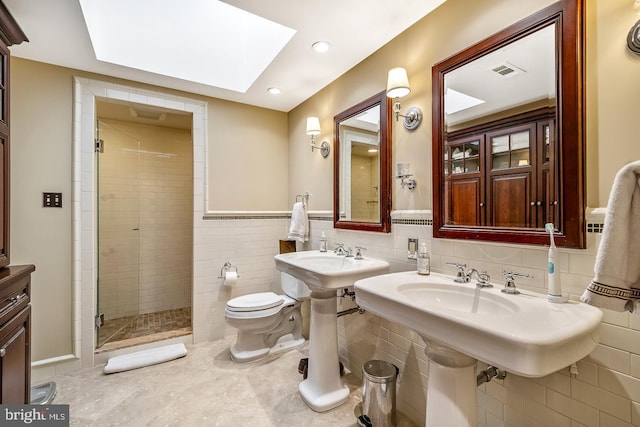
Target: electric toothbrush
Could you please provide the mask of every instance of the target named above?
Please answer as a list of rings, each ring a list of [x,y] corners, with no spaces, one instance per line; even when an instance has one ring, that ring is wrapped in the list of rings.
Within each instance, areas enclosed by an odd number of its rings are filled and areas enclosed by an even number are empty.
[[[556,265],[557,251],[554,240],[554,223],[545,223],[545,230],[549,232],[550,238],[550,245],[548,257],[548,295],[547,297],[550,302],[557,303],[564,303],[568,301],[567,297],[562,296],[561,291],[561,283],[560,272]]]

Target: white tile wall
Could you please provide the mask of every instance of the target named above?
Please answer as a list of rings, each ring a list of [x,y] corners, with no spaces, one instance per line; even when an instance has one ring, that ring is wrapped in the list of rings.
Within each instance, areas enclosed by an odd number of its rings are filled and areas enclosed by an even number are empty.
[[[505,380],[495,380],[478,388],[479,426],[564,426],[571,427],[590,426],[599,427],[640,425],[640,319],[627,313],[618,313],[605,310],[600,342],[593,353],[578,363],[578,375],[574,377],[565,369],[542,378],[534,379],[508,375]],[[548,250],[543,247],[433,240],[431,226],[398,223],[411,218],[431,218],[426,212],[393,212],[392,233],[386,235],[332,229],[330,221],[312,221],[311,240],[304,248],[316,248],[320,231],[324,229],[329,239],[329,248],[336,240],[350,246],[361,245],[368,248],[366,255],[384,258],[391,262],[393,272],[415,268],[415,261],[406,259],[407,237],[416,237],[426,242],[431,252],[432,266],[435,271],[453,273],[453,267],[445,264],[451,261],[462,261],[475,268],[487,269],[497,283],[501,282],[501,271],[506,268],[535,275],[532,281],[519,280],[518,287],[545,294],[547,285],[545,270]],[[427,360],[421,338],[405,328],[367,313],[340,317],[339,322],[339,349],[341,360],[355,373],[360,374],[363,363],[376,357],[395,363],[401,370],[398,387],[398,408],[419,424],[423,424],[428,372]],[[588,232],[588,248],[584,250],[560,250],[563,292],[574,300],[578,299],[593,276],[593,267],[601,234]],[[351,301],[339,299],[339,310],[350,307]],[[596,217],[589,220],[597,222],[603,219]]]

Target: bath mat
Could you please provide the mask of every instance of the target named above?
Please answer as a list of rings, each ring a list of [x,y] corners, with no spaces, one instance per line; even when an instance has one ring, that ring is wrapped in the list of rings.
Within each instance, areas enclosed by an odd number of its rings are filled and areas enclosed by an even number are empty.
[[[185,356],[187,353],[186,346],[182,343],[150,349],[113,357],[108,359],[107,363],[104,368],[104,373],[107,374],[121,372],[161,363],[165,362]]]

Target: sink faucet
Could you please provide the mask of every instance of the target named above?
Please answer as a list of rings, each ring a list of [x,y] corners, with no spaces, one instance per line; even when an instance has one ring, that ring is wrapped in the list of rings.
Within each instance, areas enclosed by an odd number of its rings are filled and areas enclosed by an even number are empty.
[[[466,264],[462,263],[448,262],[447,264],[456,266],[456,278],[453,280],[457,283],[469,283],[475,274],[477,281],[476,286],[481,287],[492,287],[489,274],[485,271],[480,272],[474,268],[470,269],[469,271],[465,272]]]
[[[336,247],[335,246],[334,252],[335,254],[340,256],[344,256],[348,254],[348,251],[344,248],[344,244],[342,243],[335,243]]]
[[[490,282],[490,278],[489,274],[485,271],[479,272],[474,268],[466,272],[467,282],[468,282],[473,278],[474,274],[477,278],[476,286],[480,288],[485,288],[494,286]]]

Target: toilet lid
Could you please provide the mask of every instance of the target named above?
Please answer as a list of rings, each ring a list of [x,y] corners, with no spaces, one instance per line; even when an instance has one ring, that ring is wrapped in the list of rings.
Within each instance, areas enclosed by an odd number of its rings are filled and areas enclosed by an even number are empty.
[[[281,296],[271,292],[263,292],[261,293],[255,293],[241,296],[232,299],[227,302],[227,308],[232,311],[237,311],[241,312],[263,310],[276,307],[284,303]]]

